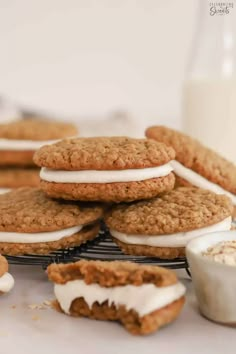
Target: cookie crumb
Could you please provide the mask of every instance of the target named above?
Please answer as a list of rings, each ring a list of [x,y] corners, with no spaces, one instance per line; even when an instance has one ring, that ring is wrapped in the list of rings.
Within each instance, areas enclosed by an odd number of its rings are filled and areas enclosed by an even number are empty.
[[[36,304],[30,304],[32,305],[28,305],[28,308],[32,310],[37,309],[38,305]]]
[[[34,321],[36,321],[40,320],[40,317],[36,315],[32,317],[33,322]]]
[[[49,307],[51,306],[53,300],[45,300],[44,299],[43,304]]]
[[[41,304],[31,304],[27,306],[29,307],[28,308],[32,310],[38,309],[41,310],[46,308]]]
[[[11,307],[12,309],[16,309],[16,305],[12,305]]]

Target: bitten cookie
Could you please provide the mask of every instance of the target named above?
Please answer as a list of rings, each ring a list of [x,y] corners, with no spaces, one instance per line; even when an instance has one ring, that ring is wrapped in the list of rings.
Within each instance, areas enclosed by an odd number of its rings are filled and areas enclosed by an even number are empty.
[[[188,241],[203,234],[217,231],[230,230],[232,220],[231,216],[233,208],[231,201],[227,196],[222,195],[218,195],[209,191],[196,188],[180,187],[172,191],[157,198],[147,201],[137,202],[129,205],[123,204],[113,207],[107,214],[105,218],[106,223],[114,240],[126,254],[157,257],[165,259],[172,259],[185,256],[185,247]]]
[[[98,320],[111,320],[121,322],[130,333],[138,335],[143,335],[152,333],[160,328],[176,319],[182,309],[184,302],[185,287],[178,281],[175,274],[169,270],[155,266],[139,265],[127,262],[116,262],[85,261],[83,260],[78,262],[69,264],[53,264],[49,266],[47,270],[49,279],[55,284],[54,289],[57,300],[56,307],[68,315],[89,317]]]
[[[154,197],[159,194],[173,189],[174,183],[174,176],[169,162],[175,157],[174,150],[161,143],[145,139],[135,139],[124,137],[98,137],[96,138],[81,138],[64,140],[55,144],[43,147],[36,152],[34,160],[37,165],[42,167],[40,175],[41,179],[41,188],[51,197],[73,200],[101,201],[112,202],[130,201]]]
[[[4,124],[0,124],[0,166],[29,166],[34,165],[33,160],[33,155],[36,150],[42,146],[50,142],[67,137],[78,135],[77,129],[74,125],[55,121],[51,121],[39,119],[26,119],[24,120],[18,120]]]
[[[5,257],[4,257],[0,255],[0,294],[3,294],[8,292],[13,288],[14,284],[14,279],[11,274],[8,273],[8,263]]]
[[[204,146],[198,141],[182,133],[163,126],[155,126],[147,129],[146,132],[146,136],[166,144],[174,149],[176,153],[176,160],[171,162],[176,176],[177,176],[176,181],[178,185],[193,185],[197,187],[207,189],[215,193],[228,195],[235,207],[235,215],[236,213],[236,165],[228,161],[212,150]]]
[[[0,196],[0,253],[7,255],[38,254],[46,254],[54,250],[67,248],[80,245],[80,244],[96,237],[99,230],[99,220],[103,214],[103,207],[97,205],[82,203],[76,203],[52,200],[46,197],[42,191],[36,188],[20,188]]]

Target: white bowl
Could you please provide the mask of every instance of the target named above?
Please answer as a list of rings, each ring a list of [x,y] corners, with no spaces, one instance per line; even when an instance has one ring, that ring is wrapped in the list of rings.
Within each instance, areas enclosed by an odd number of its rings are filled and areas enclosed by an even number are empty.
[[[218,232],[204,235],[196,238],[188,243],[186,249],[186,254],[190,269],[195,290],[201,313],[206,317],[214,321],[229,325],[236,325],[236,266],[232,266],[216,262],[201,254],[209,248],[220,242],[236,240],[236,231],[232,231]]]

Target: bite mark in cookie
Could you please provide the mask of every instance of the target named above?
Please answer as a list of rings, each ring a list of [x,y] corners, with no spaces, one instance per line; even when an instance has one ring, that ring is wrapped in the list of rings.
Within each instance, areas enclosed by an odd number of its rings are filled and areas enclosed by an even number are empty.
[[[62,264],[48,266],[48,273],[49,279],[55,283],[54,288],[57,301],[57,306],[66,313],[75,316],[84,316],[102,320],[118,320],[133,334],[147,334],[151,333],[175,319],[183,306],[185,289],[182,284],[178,282],[176,276],[170,271],[162,268],[142,265],[142,266],[126,262],[79,261],[73,264],[64,265]]]

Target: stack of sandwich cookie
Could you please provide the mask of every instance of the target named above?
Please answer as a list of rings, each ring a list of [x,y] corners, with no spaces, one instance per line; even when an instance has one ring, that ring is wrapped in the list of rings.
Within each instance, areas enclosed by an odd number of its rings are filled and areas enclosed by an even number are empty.
[[[143,335],[151,333],[163,326],[173,321],[179,314],[183,306],[185,290],[184,286],[177,280],[176,276],[172,271],[158,267],[143,265],[139,265],[127,262],[123,262],[79,261],[79,262],[68,264],[53,264],[49,266],[47,270],[49,279],[55,284],[54,289],[57,300],[56,307],[68,315],[89,317],[98,320],[111,320],[121,322],[130,333]]]
[[[4,257],[0,255],[0,294],[3,294],[8,292],[13,288],[14,284],[14,279],[11,274],[8,273],[8,263],[5,257]]]
[[[37,186],[39,183],[39,170],[33,162],[33,156],[36,150],[45,144],[55,142],[56,140],[71,136],[77,135],[77,130],[75,126],[70,124],[52,121],[31,119],[19,120],[4,124],[0,124],[0,187],[3,193],[4,188],[15,188],[25,186]]]
[[[120,246],[124,253],[133,255],[152,256],[167,259],[173,259],[179,257],[185,256],[185,246],[191,239],[204,234],[212,232],[230,230],[231,228],[233,205],[228,197],[224,195],[218,195],[209,191],[192,187],[180,187],[172,191],[157,198],[150,200],[137,202],[129,205],[125,204],[121,204],[112,208],[108,213],[105,218],[106,223],[115,242]]]
[[[234,213],[236,214],[236,166],[222,157],[217,153],[206,147],[196,140],[182,133],[163,126],[155,126],[147,129],[146,136],[166,144],[169,146],[173,147],[176,153],[176,160],[171,162],[176,176],[176,181],[178,185],[192,185],[201,188],[207,189],[218,194],[225,194],[230,198],[235,207]]]
[[[42,147],[35,153],[34,160],[37,165],[42,167],[40,175],[41,179],[41,188],[51,197],[73,200],[101,201],[112,202],[130,201],[154,197],[159,194],[173,189],[175,180],[170,162],[175,156],[174,150],[161,143],[145,139],[135,139],[123,137],[118,137],[102,138],[89,138],[67,139],[52,145]]]
[[[52,200],[46,197],[42,191],[36,188],[31,188],[25,187],[0,195],[0,253],[7,255],[38,254],[46,254],[54,250],[67,248],[77,246],[89,240],[93,239],[98,235],[99,227],[99,220],[103,214],[103,207],[93,204],[77,203]]]

